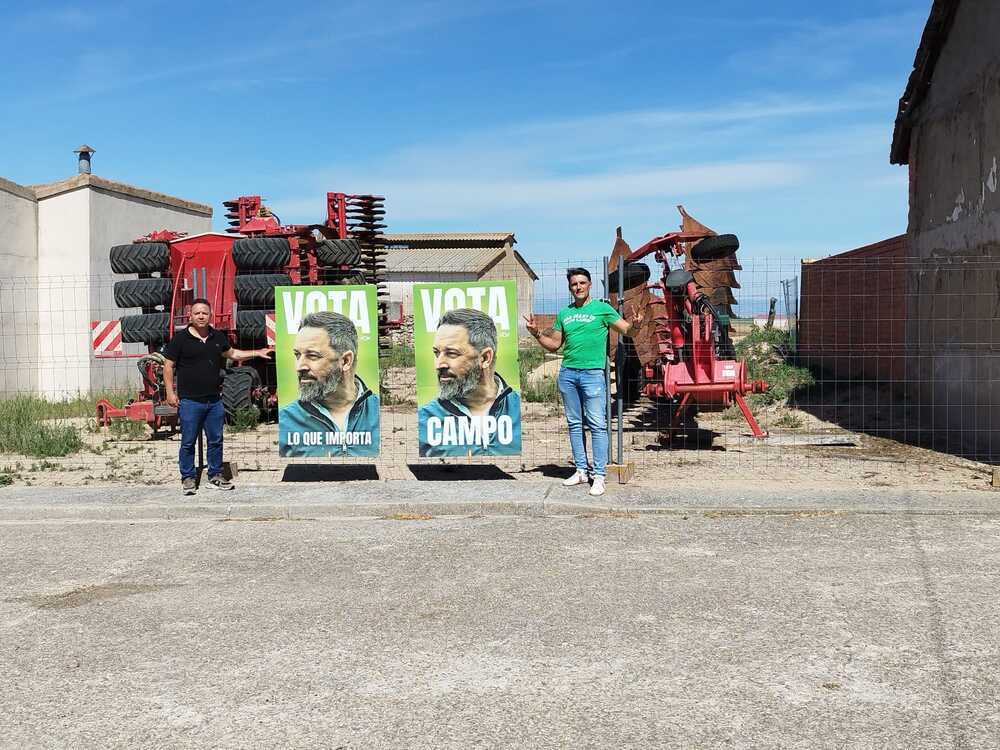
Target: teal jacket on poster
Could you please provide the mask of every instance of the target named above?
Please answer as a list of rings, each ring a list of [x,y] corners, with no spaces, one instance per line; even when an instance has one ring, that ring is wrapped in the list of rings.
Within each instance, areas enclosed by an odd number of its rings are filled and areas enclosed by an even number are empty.
[[[346,431],[342,431],[314,402],[297,400],[279,411],[279,454],[284,457],[333,456],[341,455],[354,456],[378,456],[380,443],[380,399],[360,379],[355,377],[359,395],[348,415]],[[321,436],[318,441],[313,437],[317,434]],[[333,445],[328,439],[333,435]],[[354,436],[354,441],[346,439]]]
[[[419,455],[423,457],[463,457],[468,455],[489,456],[519,455],[521,451],[521,395],[509,386],[497,373],[498,394],[489,411],[489,416],[497,420],[503,417],[508,418],[506,424],[510,429],[509,442],[503,444],[497,435],[492,435],[485,446],[480,441],[473,444],[444,444],[440,434],[434,434],[434,439],[428,434],[429,420],[436,419],[433,423],[436,432],[446,419],[458,421],[474,419],[462,402],[436,398],[418,409],[418,433]]]

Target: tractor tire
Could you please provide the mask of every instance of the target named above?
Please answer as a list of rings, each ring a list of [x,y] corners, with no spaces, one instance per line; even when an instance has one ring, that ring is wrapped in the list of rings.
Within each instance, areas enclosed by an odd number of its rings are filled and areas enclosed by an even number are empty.
[[[158,346],[166,342],[169,337],[169,312],[157,312],[147,314],[122,316],[120,320],[121,326],[123,343],[142,343],[152,346]]]
[[[112,271],[116,273],[126,274],[137,273],[141,274],[167,271],[169,264],[169,244],[161,242],[140,242],[129,244],[113,246],[110,250],[110,263]]]
[[[131,279],[115,282],[113,289],[115,302],[119,308],[152,308],[158,306],[170,304],[173,291],[173,280],[169,278],[141,278],[139,279]]]
[[[242,366],[226,369],[223,381],[221,398],[222,398],[226,421],[231,423],[240,412],[249,409],[255,411],[259,418],[260,410],[253,400],[252,392],[261,385],[261,377],[254,367]]]
[[[291,285],[291,278],[286,274],[260,274],[258,275],[237,275],[234,279],[234,290],[237,302],[241,305],[256,307],[274,307],[274,286],[280,286]]]
[[[331,285],[363,285],[367,283],[364,273],[356,268],[349,271],[342,272],[336,271],[329,271],[323,272],[323,283]]]
[[[633,339],[624,336],[619,339],[623,349],[621,367],[622,371],[620,377],[617,371],[618,362],[617,355],[615,360],[616,374],[616,384],[621,383],[624,405],[631,405],[638,401],[642,395],[643,368],[636,351]]]
[[[236,323],[237,335],[240,339],[248,341],[258,341],[265,338],[266,332],[265,310],[246,310],[238,309]]]
[[[257,271],[276,271],[284,269],[289,263],[291,250],[288,240],[282,237],[254,237],[234,240],[232,251],[233,260],[238,270]]]
[[[626,263],[624,266],[624,289],[628,290],[646,283],[649,279],[651,274],[650,269],[645,263]],[[617,294],[618,288],[618,271],[616,270],[608,274],[608,287],[607,294]]]
[[[716,259],[733,254],[739,247],[738,237],[732,234],[724,234],[702,239],[690,249],[690,257],[695,261]]]
[[[325,239],[317,245],[315,252],[316,258],[321,265],[330,266],[356,266],[361,261],[361,249],[357,240],[351,239]]]

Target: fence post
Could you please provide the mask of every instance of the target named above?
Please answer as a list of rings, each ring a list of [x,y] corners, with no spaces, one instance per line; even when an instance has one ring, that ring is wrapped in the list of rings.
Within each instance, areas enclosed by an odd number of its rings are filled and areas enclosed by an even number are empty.
[[[623,382],[625,353],[623,336],[619,334],[616,350],[616,394],[617,416],[617,461],[618,465],[623,465],[623,407],[624,403],[623,392],[625,387]],[[617,277],[618,311],[620,315],[624,315],[624,255],[620,255],[618,260]]]
[[[606,353],[605,360],[605,365],[606,419],[606,424],[608,437],[607,462],[613,464],[613,446],[610,437],[612,433],[612,417],[610,387],[610,359]],[[604,294],[606,298],[610,296],[610,288],[608,269],[608,256],[602,256],[602,262]]]

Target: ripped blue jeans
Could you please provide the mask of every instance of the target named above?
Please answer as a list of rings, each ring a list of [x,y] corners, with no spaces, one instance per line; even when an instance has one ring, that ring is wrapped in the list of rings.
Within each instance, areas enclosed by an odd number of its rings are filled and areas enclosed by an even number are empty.
[[[606,417],[606,387],[604,369],[577,369],[562,367],[558,376],[558,385],[564,405],[574,462],[578,471],[585,472],[589,471],[584,433],[584,422],[590,431],[593,457],[593,475],[605,477],[608,452],[608,437]]]

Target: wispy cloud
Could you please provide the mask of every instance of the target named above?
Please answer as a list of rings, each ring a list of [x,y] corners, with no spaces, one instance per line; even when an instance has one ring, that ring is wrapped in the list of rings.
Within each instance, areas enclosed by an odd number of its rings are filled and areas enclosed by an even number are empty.
[[[75,30],[79,31],[96,27],[101,17],[100,12],[89,7],[67,5],[58,7],[46,8],[36,8],[21,14],[15,15],[7,21],[8,27],[21,33],[34,31],[41,32],[50,32],[55,29],[62,30]]]
[[[833,79],[845,75],[859,67],[860,61],[889,44],[911,45],[926,19],[926,11],[911,11],[904,13],[865,17],[839,23],[799,21],[795,29],[776,37],[774,41],[738,52],[730,57],[729,65],[732,69],[799,76],[816,79]]]
[[[865,91],[825,100],[779,97],[693,110],[658,109],[523,122],[466,134],[451,141],[415,144],[363,164],[342,162],[293,180],[308,192],[279,196],[275,204],[288,216],[306,216],[315,211],[315,193],[338,183],[357,193],[370,190],[391,194],[393,220],[472,220],[497,214],[529,211],[542,212],[551,217],[565,217],[579,211],[612,213],[624,206],[645,202],[666,203],[701,193],[736,194],[793,185],[806,178],[817,153],[817,143],[802,142],[794,149],[780,139],[791,121],[818,119],[828,138],[830,115],[857,111],[863,113],[884,105],[884,99]],[[722,157],[704,158],[704,154],[722,151],[708,142],[695,158],[689,151],[696,141],[717,139],[723,128],[771,123],[770,138],[746,139]],[[773,148],[759,148],[757,143],[774,141]],[[676,144],[675,149],[665,149],[664,142]]]
[[[492,215],[526,212],[562,219],[585,210],[591,216],[615,214],[624,205],[639,202],[675,203],[685,196],[706,193],[737,193],[792,184],[804,176],[801,166],[778,162],[705,164],[676,168],[665,168],[642,171],[612,171],[573,176],[524,175],[520,176],[480,176],[471,180],[460,170],[430,174],[403,175],[382,172],[375,174],[337,170],[336,179],[358,191],[377,190],[392,196],[392,216],[394,221],[434,220],[445,221],[480,221]],[[315,212],[316,197],[277,199],[274,206],[282,216],[302,215]]]
[[[437,0],[404,3],[354,1],[333,5],[323,4],[283,15],[280,22],[260,25],[243,45],[205,46],[198,36],[151,39],[146,45],[101,45],[82,51],[68,67],[66,85],[53,96],[71,100],[115,93],[151,84],[190,78],[188,85],[220,90],[231,80],[233,90],[241,89],[240,74],[249,73],[253,78],[256,67],[271,61],[280,66],[292,61],[298,71],[311,57],[320,56],[322,61],[312,61],[328,76],[334,68],[347,69],[365,64],[376,47],[384,58],[394,49],[384,42],[482,16],[512,12],[535,3],[524,0],[512,4],[489,0],[461,3]],[[44,28],[44,22],[56,19],[69,25],[77,16],[96,26],[94,19],[74,8],[24,15],[19,22]]]

